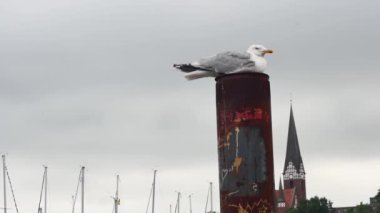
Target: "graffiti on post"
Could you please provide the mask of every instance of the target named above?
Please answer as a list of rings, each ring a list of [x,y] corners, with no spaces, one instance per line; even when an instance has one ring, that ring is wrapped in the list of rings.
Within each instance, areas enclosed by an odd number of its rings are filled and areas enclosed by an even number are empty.
[[[227,134],[224,146],[220,147],[220,152],[223,152],[224,159],[222,159],[221,165],[222,171],[220,175],[221,190],[229,192],[228,196],[245,196],[256,195],[260,193],[260,186],[259,184],[267,179],[266,153],[264,140],[262,135],[262,131],[260,128],[252,126],[244,126],[240,127],[236,127],[232,129]]]

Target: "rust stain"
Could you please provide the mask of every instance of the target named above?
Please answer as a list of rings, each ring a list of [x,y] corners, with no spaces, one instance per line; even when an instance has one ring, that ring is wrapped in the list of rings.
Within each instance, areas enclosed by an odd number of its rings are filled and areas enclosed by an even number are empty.
[[[239,170],[242,160],[242,158],[240,157],[236,157],[233,164],[233,167],[237,174],[238,172],[239,174]]]

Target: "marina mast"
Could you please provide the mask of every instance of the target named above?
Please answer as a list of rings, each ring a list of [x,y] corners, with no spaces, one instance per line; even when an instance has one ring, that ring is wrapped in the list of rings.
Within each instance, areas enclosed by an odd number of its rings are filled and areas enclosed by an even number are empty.
[[[6,168],[5,159],[5,155],[2,155],[3,167],[3,182],[4,198],[4,213],[7,213],[7,207],[6,192]]]
[[[44,170],[42,184],[40,195],[40,197],[38,207],[38,213],[47,213],[47,166],[44,165]],[[43,198],[43,191],[45,196],[44,201],[44,212],[41,206],[42,196]]]
[[[210,182],[210,201],[211,211],[209,212],[213,213],[213,184],[214,183]]]
[[[81,187],[82,191],[81,202],[81,209],[82,209],[81,213],[84,213],[84,176],[85,168],[83,165],[81,168],[82,177],[81,175],[81,183],[82,181]]]
[[[47,213],[47,166],[44,166],[45,172],[44,171],[45,176],[44,174],[45,189],[45,198],[44,209],[44,213]]]
[[[152,202],[152,213],[154,213],[155,205],[155,190],[156,178],[156,174],[157,170],[154,170],[154,176],[152,188],[153,192],[151,193],[153,193]]]
[[[118,195],[119,194],[118,190],[119,186],[119,175],[117,175],[116,190],[115,196],[114,199],[114,205],[115,213],[118,213],[118,205],[120,205],[120,199]]]

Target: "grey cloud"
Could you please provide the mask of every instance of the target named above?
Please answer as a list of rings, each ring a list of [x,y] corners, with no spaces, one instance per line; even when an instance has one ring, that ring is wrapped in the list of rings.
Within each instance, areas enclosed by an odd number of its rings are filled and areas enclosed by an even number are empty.
[[[35,1],[2,1],[0,8],[0,152],[9,152],[9,167],[16,182],[22,208],[27,209],[35,206],[35,202],[29,201],[39,190],[41,164],[48,163],[51,167],[51,185],[57,212],[70,210],[71,198],[80,164],[88,165],[91,191],[90,208],[109,209],[98,204],[100,199],[105,204],[110,197],[101,193],[113,190],[113,176],[117,170],[140,187],[151,184],[151,168],[156,166],[169,173],[161,179],[166,197],[160,204],[160,211],[166,211],[173,188],[185,188],[183,181],[200,191],[208,179],[217,179],[216,131],[214,79],[186,83],[182,74],[172,69],[172,63],[184,63],[225,50],[244,51],[250,43],[261,43],[273,49],[276,53],[268,57],[272,94],[273,128],[276,166],[282,167],[284,156],[289,115],[289,93],[293,93],[295,118],[306,168],[321,159],[341,159],[340,163],[356,159],[377,163],[378,134],[379,78],[377,52],[380,47],[378,21],[380,3],[375,0],[299,1],[295,0],[275,1],[200,1],[155,0],[141,1],[64,1],[56,2],[39,0]],[[124,189],[128,197],[128,208],[136,210],[145,205],[145,190],[130,185]],[[201,210],[205,205],[200,195],[195,204]],[[196,174],[200,175],[186,179],[184,174]],[[310,188],[315,190],[317,183],[309,182]],[[338,191],[328,191],[337,198]],[[316,168],[326,168],[319,163]],[[348,202],[356,204],[353,197]],[[27,173],[31,180],[24,180]]]

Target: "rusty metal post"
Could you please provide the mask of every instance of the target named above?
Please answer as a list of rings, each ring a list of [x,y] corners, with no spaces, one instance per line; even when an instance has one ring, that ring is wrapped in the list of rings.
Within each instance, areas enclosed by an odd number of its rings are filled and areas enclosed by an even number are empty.
[[[218,143],[219,174],[220,192],[220,199],[221,213],[274,213],[274,186],[273,155],[271,113],[270,89],[269,76],[262,73],[250,73],[239,73],[222,76],[216,79],[217,119]]]

